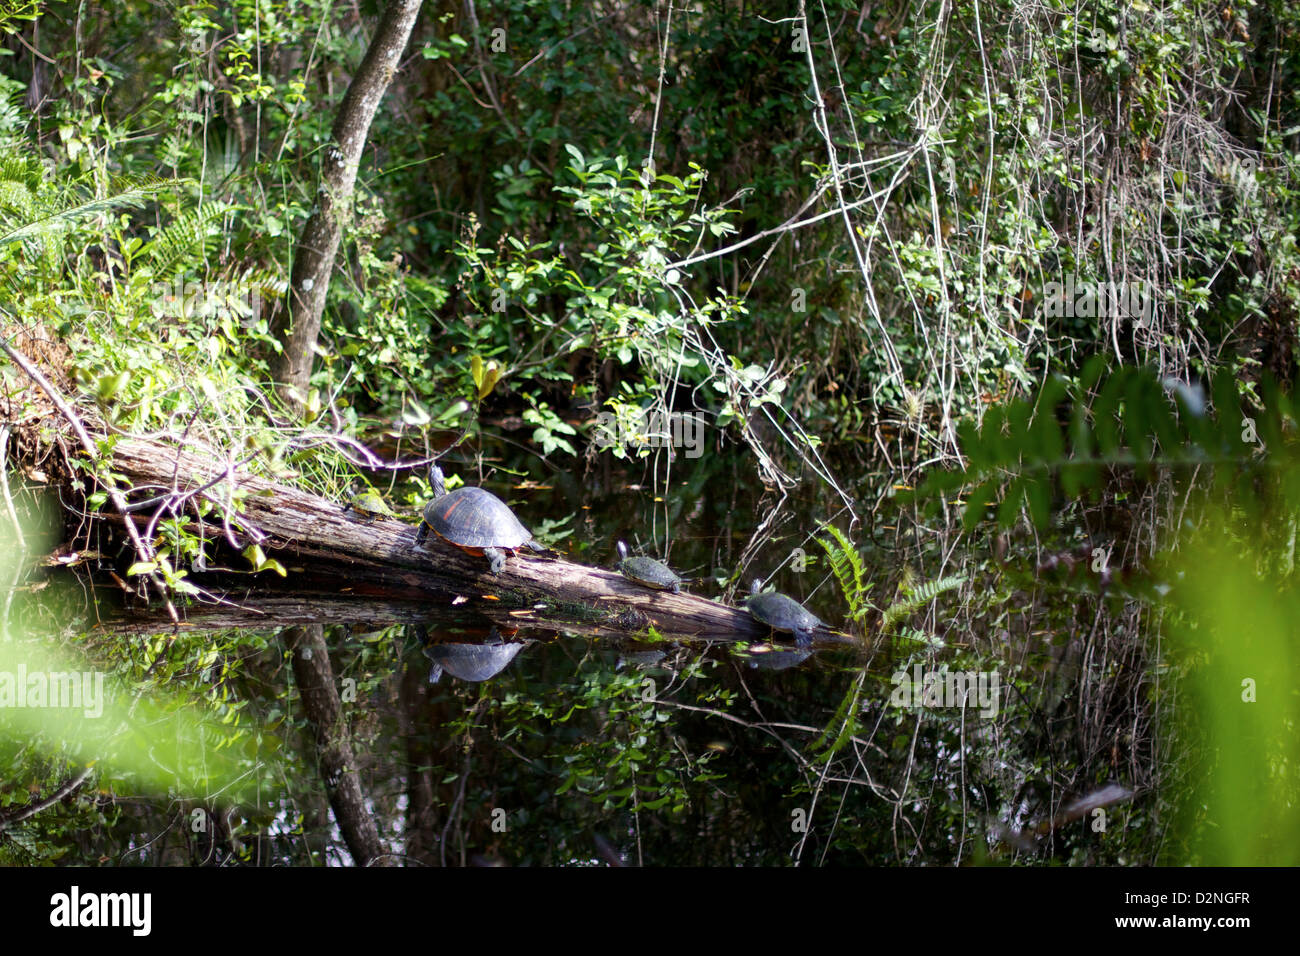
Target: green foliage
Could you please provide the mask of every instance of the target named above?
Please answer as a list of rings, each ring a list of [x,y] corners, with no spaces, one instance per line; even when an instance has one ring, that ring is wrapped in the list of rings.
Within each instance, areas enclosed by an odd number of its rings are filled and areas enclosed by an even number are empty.
[[[921,497],[956,496],[973,540],[989,521],[1082,536],[1090,500],[1114,500],[1173,471],[1181,491],[1212,471],[1235,552],[1205,560],[1204,603],[1176,605],[1187,620],[1229,635],[1213,670],[1200,672],[1193,644],[1182,662],[1206,719],[1185,733],[1231,773],[1202,794],[1208,820],[1242,819],[1243,779],[1268,780],[1268,807],[1292,803],[1282,743],[1239,757],[1221,750],[1225,735],[1265,736],[1292,714],[1215,709],[1215,684],[1287,659],[1275,619],[1250,618],[1262,644],[1238,661],[1230,590],[1269,604],[1268,574],[1249,578],[1251,560],[1286,585],[1292,568],[1283,510],[1247,523],[1247,495],[1287,501],[1294,414],[1266,381],[1293,379],[1300,298],[1297,7],[1275,0],[1207,12],[1198,5],[957,4],[937,31],[930,8],[809,7],[802,50],[784,13],[706,3],[646,31],[643,20],[588,6],[501,0],[423,17],[403,71],[374,122],[330,288],[311,397],[312,423],[402,454],[438,445],[444,430],[486,441],[524,439],[505,467],[519,474],[539,455],[564,479],[593,445],[624,461],[655,455],[661,435],[652,413],[696,411],[754,448],[765,485],[789,488],[783,458],[800,457],[829,486],[818,445],[834,439],[837,465],[867,473],[872,448],[889,457],[887,485],[962,454],[962,467],[928,478]],[[65,351],[74,398],[113,431],[178,433],[337,497],[354,472],[319,436],[280,428],[265,373],[298,235],[316,202],[317,170],[339,102],[364,52],[375,5],[344,9],[328,0],[234,0],[227,4],[123,0],[92,30],[60,5],[0,3],[0,30],[17,34],[0,81],[0,285],[4,320]],[[718,823],[736,803],[736,834],[756,834],[777,815],[771,795],[811,787],[800,763],[757,775],[721,750],[676,750],[689,720],[640,700],[626,678],[586,675],[561,704],[502,704],[515,737],[531,718],[576,734],[573,750],[532,739],[533,752],[584,806]],[[936,828],[955,850],[916,849],[920,860],[961,859],[970,793],[1023,793],[1079,785],[1030,750],[964,770],[959,793],[938,768],[971,745],[962,724],[880,705],[872,684],[830,682],[812,723],[827,730],[812,752],[850,779],[869,751],[908,768],[896,793],[848,799],[831,842],[846,856]],[[986,646],[965,651],[904,621],[967,580],[960,599],[935,608],[936,621],[980,639],[1011,628],[1046,586],[970,558],[971,573],[904,585],[880,621],[906,663],[993,666]],[[232,686],[248,636],[221,636],[215,659],[197,642],[132,642],[110,657],[130,682],[173,682],[251,735],[260,733]],[[854,624],[867,620],[872,590],[898,555],[830,528],[819,539]],[[187,593],[204,545],[180,519],[155,526],[156,560],[138,564]],[[1050,290],[1065,283],[1149,283],[1151,313],[1115,316]],[[41,741],[0,774],[44,790],[68,777],[79,755]],[[707,484],[749,469],[699,468],[662,507],[675,527],[718,503]],[[997,729],[1019,744],[1056,702],[1035,696],[1035,673],[1004,667],[1021,701]],[[1090,585],[1024,627],[1072,634],[1099,599]],[[7,859],[57,859],[56,841],[32,827],[0,847]],[[239,497],[220,486],[195,506],[209,523],[238,516]],[[106,506],[104,465],[73,462],[91,509]],[[84,799],[64,819],[117,827],[123,813]],[[733,687],[690,700],[736,717]],[[254,545],[240,572],[285,572]],[[1210,839],[1180,859],[1238,859]],[[1102,681],[1108,689],[1147,665],[1136,656]],[[1214,382],[1205,400],[1169,380]],[[571,516],[552,512],[542,525],[569,534]],[[215,685],[196,678],[202,661],[226,674]],[[1125,366],[1072,368],[1085,353]],[[1077,765],[1095,774],[1096,740]],[[733,790],[709,796],[715,770]],[[1074,837],[1070,852],[1101,852]]]
[[[849,606],[848,620],[860,622],[874,609],[868,598],[872,585],[867,582],[868,573],[860,554],[845,534],[835,526],[827,524],[822,527],[830,537],[816,539],[826,553],[831,570]],[[942,594],[960,588],[967,580],[963,575],[952,575],[918,585],[905,584],[902,588],[903,594],[881,613],[881,620],[878,633],[882,636],[891,633],[897,623],[929,604]]]
[[[206,260],[222,235],[220,226],[229,216],[232,210],[226,203],[210,202],[199,208],[182,211],[176,218],[146,241],[133,239],[123,244],[122,254],[129,264],[138,257],[149,264],[149,271],[153,277],[163,279],[170,278],[183,266],[188,266],[191,259]]]
[[[673,743],[679,711],[661,704],[655,690],[665,678],[632,671],[617,672],[592,660],[538,694],[535,688],[505,685],[483,690],[481,711],[467,709],[448,729],[456,737],[469,736],[486,724],[542,765],[555,778],[554,795],[583,795],[594,809],[673,815],[685,812],[693,790],[721,777],[709,771],[714,753],[683,754]],[[728,696],[700,679],[703,662],[692,665],[680,678],[682,685],[673,691],[674,699],[698,685],[698,702],[728,704]]]
[[[958,428],[966,467],[932,474],[914,494],[920,499],[967,488],[963,520],[968,531],[980,523],[994,506],[999,527],[1010,528],[1025,509],[1035,527],[1048,528],[1058,496],[1070,501],[1098,493],[1111,470],[1127,469],[1144,478],[1155,467],[1190,469],[1206,467],[1224,483],[1243,476],[1240,467],[1260,459],[1267,444],[1280,440],[1291,416],[1290,403],[1278,396],[1257,415],[1243,415],[1235,381],[1226,369],[1215,380],[1213,411],[1197,388],[1161,378],[1148,370],[1124,367],[1102,378],[1104,363],[1098,358],[1087,365],[1078,383],[1071,386],[1058,376],[1048,379],[1034,400],[1019,399],[989,409],[980,423],[966,419]]]
[[[1285,546],[1276,532],[1292,535],[1300,499],[1293,479],[1277,510],[1246,505],[1247,521],[1239,513],[1216,512],[1178,554],[1170,555],[1167,569],[1175,585],[1169,599],[1176,610],[1171,630],[1172,656],[1180,675],[1176,737],[1188,786],[1174,792],[1179,839],[1169,850],[1170,863],[1219,866],[1293,866],[1300,862],[1300,823],[1294,810],[1300,800],[1300,749],[1294,729],[1300,721],[1300,706],[1292,678],[1300,667],[1294,624],[1300,611],[1300,594],[1295,573],[1260,565],[1261,540]],[[1243,541],[1243,527],[1256,533]]]
[[[860,621],[870,608],[866,597],[870,587],[866,580],[867,571],[857,550],[845,534],[836,526],[828,524],[822,527],[830,538],[817,538],[818,542],[826,553],[831,570],[849,606],[849,619]]]
[[[178,792],[235,801],[252,799],[263,782],[262,771],[271,772],[281,742],[264,726],[240,714],[246,702],[199,690],[198,672],[225,669],[216,649],[202,641],[159,635],[140,641],[122,638],[73,653],[50,642],[49,635],[26,611],[30,598],[19,595],[6,616],[4,640],[0,640],[0,780],[22,787],[0,786],[0,853],[19,863],[52,862],[69,851],[66,841],[46,837],[61,825],[49,815],[10,827],[5,825],[6,811],[16,811],[74,778],[88,780],[70,796],[80,802],[79,813],[94,805],[94,793],[165,794]],[[28,559],[7,520],[0,525],[5,562],[0,571],[8,581],[16,581]],[[106,813],[92,811],[91,815],[106,823]],[[24,538],[32,541],[34,528],[26,528]],[[81,771],[93,768],[87,779]]]
[[[0,0],[0,31],[9,34],[17,33],[22,27],[24,21],[34,21],[39,17],[41,0]]]
[[[900,598],[895,600],[882,614],[880,633],[883,635],[891,632],[896,624],[932,602],[941,594],[958,589],[967,582],[965,576],[948,576],[913,587],[906,588],[906,593]]]

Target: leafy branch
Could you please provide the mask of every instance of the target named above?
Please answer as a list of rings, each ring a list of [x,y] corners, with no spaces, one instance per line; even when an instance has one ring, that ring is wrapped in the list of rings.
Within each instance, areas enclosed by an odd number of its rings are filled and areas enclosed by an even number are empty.
[[[1072,500],[1099,493],[1108,470],[1127,467],[1143,478],[1157,468],[1209,466],[1222,482],[1246,465],[1267,460],[1266,449],[1280,449],[1295,417],[1290,400],[1266,383],[1261,410],[1244,414],[1235,379],[1226,371],[1214,379],[1212,405],[1198,386],[1161,378],[1146,368],[1120,367],[1103,380],[1105,361],[1098,356],[1088,363],[1076,384],[1053,375],[1035,397],[990,408],[981,422],[965,421],[958,428],[965,467],[932,474],[910,497],[923,500],[966,489],[963,525],[971,531],[994,506],[999,527],[1010,527],[1024,509],[1036,527],[1048,527],[1055,495]]]

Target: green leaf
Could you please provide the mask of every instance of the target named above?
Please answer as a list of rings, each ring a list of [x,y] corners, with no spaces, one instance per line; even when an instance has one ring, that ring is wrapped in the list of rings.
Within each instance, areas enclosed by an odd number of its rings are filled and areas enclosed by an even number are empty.
[[[1039,530],[1049,528],[1051,520],[1051,489],[1048,481],[1029,479],[1025,485],[1025,493],[1031,520]]]
[[[1018,476],[1011,483],[997,511],[997,520],[1000,528],[1005,529],[1012,527],[1020,513],[1022,496],[1026,480],[1023,476]]]
[[[492,360],[483,368],[481,382],[479,382],[478,395],[479,400],[486,398],[492,391],[503,374],[503,370],[496,361]]]
[[[974,489],[967,497],[966,506],[963,516],[963,525],[966,531],[971,531],[983,520],[987,507],[993,498],[998,484],[998,478],[989,478]]]

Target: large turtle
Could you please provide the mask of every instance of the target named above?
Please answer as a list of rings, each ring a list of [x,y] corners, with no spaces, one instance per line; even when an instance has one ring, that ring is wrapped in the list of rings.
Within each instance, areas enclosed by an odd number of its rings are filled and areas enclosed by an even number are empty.
[[[628,548],[623,541],[618,541],[617,550],[620,557],[619,569],[622,575],[635,583],[654,589],[667,590],[677,594],[684,580],[661,562],[652,558],[641,556],[629,556]]]
[[[798,647],[806,648],[811,646],[813,631],[818,627],[825,627],[824,623],[800,604],[787,596],[776,592],[761,592],[762,582],[755,578],[751,594],[746,600],[747,609],[758,622],[766,625],[779,632],[793,633]]]
[[[472,554],[481,554],[488,557],[492,573],[499,573],[504,566],[507,553],[513,554],[519,547],[527,547],[535,551],[545,551],[544,547],[533,540],[531,535],[505,503],[485,489],[469,485],[447,493],[442,471],[435,465],[430,468],[429,479],[435,496],[425,507],[414,545],[421,549],[430,530],[454,545]]]

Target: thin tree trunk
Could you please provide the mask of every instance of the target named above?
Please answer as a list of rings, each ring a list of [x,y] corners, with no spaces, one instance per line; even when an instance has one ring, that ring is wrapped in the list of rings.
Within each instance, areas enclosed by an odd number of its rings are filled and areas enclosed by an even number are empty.
[[[399,694],[400,706],[398,711],[402,736],[405,741],[407,765],[406,788],[407,802],[404,838],[406,857],[410,862],[428,866],[438,862],[438,835],[440,821],[438,787],[434,768],[440,765],[433,741],[439,737],[438,730],[445,721],[445,713],[439,713],[431,702],[425,672],[408,664],[402,672]]]
[[[288,409],[300,411],[306,396],[332,270],[351,203],[359,162],[377,109],[390,84],[421,8],[423,0],[389,0],[364,58],[343,99],[332,132],[332,142],[323,150],[316,205],[303,230],[292,267],[287,309],[272,330],[282,345],[282,352],[273,360],[272,371],[280,395]]]
[[[382,845],[375,821],[367,808],[366,795],[362,787],[357,761],[343,716],[343,710],[321,625],[288,628],[282,633],[291,656],[293,669],[304,712],[314,732],[317,757],[335,819],[357,866],[394,866],[398,861]]]

